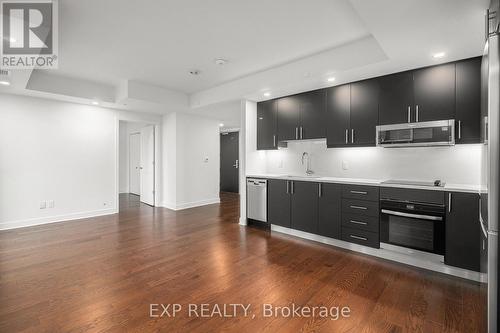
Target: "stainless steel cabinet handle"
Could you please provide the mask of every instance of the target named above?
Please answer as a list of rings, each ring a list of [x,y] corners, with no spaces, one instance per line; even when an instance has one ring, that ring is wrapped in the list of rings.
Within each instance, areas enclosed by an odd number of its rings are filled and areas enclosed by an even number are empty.
[[[362,225],[367,225],[367,224],[366,222],[362,222],[353,220],[350,220],[350,224],[351,223]]]
[[[411,121],[411,106],[408,106],[408,123],[412,122]]]
[[[461,139],[461,122],[459,119],[458,124],[458,139]]]
[[[352,205],[350,205],[350,208],[354,209],[367,210],[367,207],[358,206]]]
[[[419,105],[416,105],[416,122],[419,122]]]
[[[448,195],[448,212],[451,212],[452,206],[452,195],[450,192]]]
[[[290,192],[290,182],[288,181],[286,181],[286,193],[289,194]]]
[[[294,181],[291,181],[291,194],[294,194]]]
[[[350,235],[350,239],[351,238],[359,240],[367,241],[367,238],[353,235]]]
[[[297,141],[298,137],[298,127],[296,127],[295,130],[295,138]]]
[[[276,147],[276,135],[273,135],[273,147]]]
[[[321,197],[322,197],[322,184],[320,183],[318,183],[318,196]]]
[[[351,129],[351,143],[354,143],[354,129]]]
[[[351,190],[350,193],[354,194],[358,194],[367,195],[368,192],[364,191],[357,191]]]
[[[303,139],[303,128],[304,127],[300,126],[300,139]]]
[[[347,145],[348,141],[348,129],[346,129],[345,132],[345,142]]]

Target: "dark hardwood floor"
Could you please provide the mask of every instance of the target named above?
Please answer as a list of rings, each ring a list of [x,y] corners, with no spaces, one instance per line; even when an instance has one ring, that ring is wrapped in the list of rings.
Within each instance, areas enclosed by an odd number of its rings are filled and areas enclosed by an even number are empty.
[[[482,332],[483,314],[479,286],[475,283],[373,258],[328,246],[256,228],[238,226],[238,195],[222,194],[222,203],[177,212],[143,205],[133,196],[122,196],[119,214],[0,232],[0,332],[150,332],[154,331],[175,332],[298,332]],[[350,317],[336,320],[321,317],[303,318],[263,317],[262,303],[269,303],[275,306],[289,306],[293,303],[305,306],[350,307]],[[189,317],[187,309],[189,303],[202,304],[242,303],[251,305],[252,316],[231,318],[203,318]],[[174,317],[150,318],[150,303],[157,304],[180,303],[184,308]]]

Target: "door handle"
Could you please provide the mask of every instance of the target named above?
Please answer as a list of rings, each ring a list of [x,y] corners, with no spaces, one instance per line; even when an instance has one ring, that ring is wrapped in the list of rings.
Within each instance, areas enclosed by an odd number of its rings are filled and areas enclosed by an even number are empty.
[[[276,147],[276,135],[273,135],[273,147]]]
[[[350,193],[355,194],[359,194],[366,195],[369,193],[365,191],[357,191],[351,190]]]
[[[348,144],[348,129],[346,129],[345,132],[345,143]]]
[[[286,181],[286,193],[289,194],[290,192],[290,182],[288,181]]]
[[[416,122],[419,122],[419,105],[416,105]]]
[[[322,184],[320,183],[318,183],[318,195],[321,199],[322,195]]]
[[[294,181],[291,181],[291,194],[294,194]]]
[[[452,206],[452,195],[450,192],[448,195],[448,212],[452,213],[451,212]]]
[[[298,140],[298,127],[296,127],[295,130],[295,139]]]
[[[355,209],[363,210],[367,210],[367,207],[358,206],[352,205],[350,205],[350,208]]]
[[[461,139],[461,120],[459,120],[458,123],[458,139]]]
[[[350,235],[351,238],[364,241],[367,241],[367,238],[353,235]]]
[[[367,224],[366,222],[362,222],[353,220],[348,221],[351,223],[362,225],[367,225]]]
[[[303,128],[304,127],[300,126],[300,139],[303,139]]]
[[[354,129],[351,129],[351,143],[354,143]]]
[[[411,106],[408,106],[408,123],[412,122],[411,121]]]

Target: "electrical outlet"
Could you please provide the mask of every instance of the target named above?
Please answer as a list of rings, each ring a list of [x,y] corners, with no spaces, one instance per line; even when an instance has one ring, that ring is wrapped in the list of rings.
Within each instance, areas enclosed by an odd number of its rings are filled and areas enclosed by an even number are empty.
[[[204,158],[204,163],[208,163],[209,161],[209,160],[208,156]]]
[[[279,168],[283,168],[283,162],[282,158],[279,162],[278,167]]]
[[[54,200],[49,200],[47,203],[48,208],[53,208],[55,207],[55,203]]]
[[[343,170],[347,170],[349,169],[349,165],[348,161],[342,161],[342,168]]]
[[[40,209],[46,209],[47,203],[46,205],[46,201],[41,201],[40,204]]]

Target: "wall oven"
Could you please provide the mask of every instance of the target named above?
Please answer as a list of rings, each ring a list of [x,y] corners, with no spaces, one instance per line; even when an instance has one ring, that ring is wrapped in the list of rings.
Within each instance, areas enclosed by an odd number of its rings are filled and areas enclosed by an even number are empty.
[[[444,255],[445,245],[445,217],[446,211],[444,205],[425,203],[393,200],[389,199],[382,199],[380,202],[381,211],[380,220],[380,238],[381,242],[393,245],[400,246],[441,255]]]

